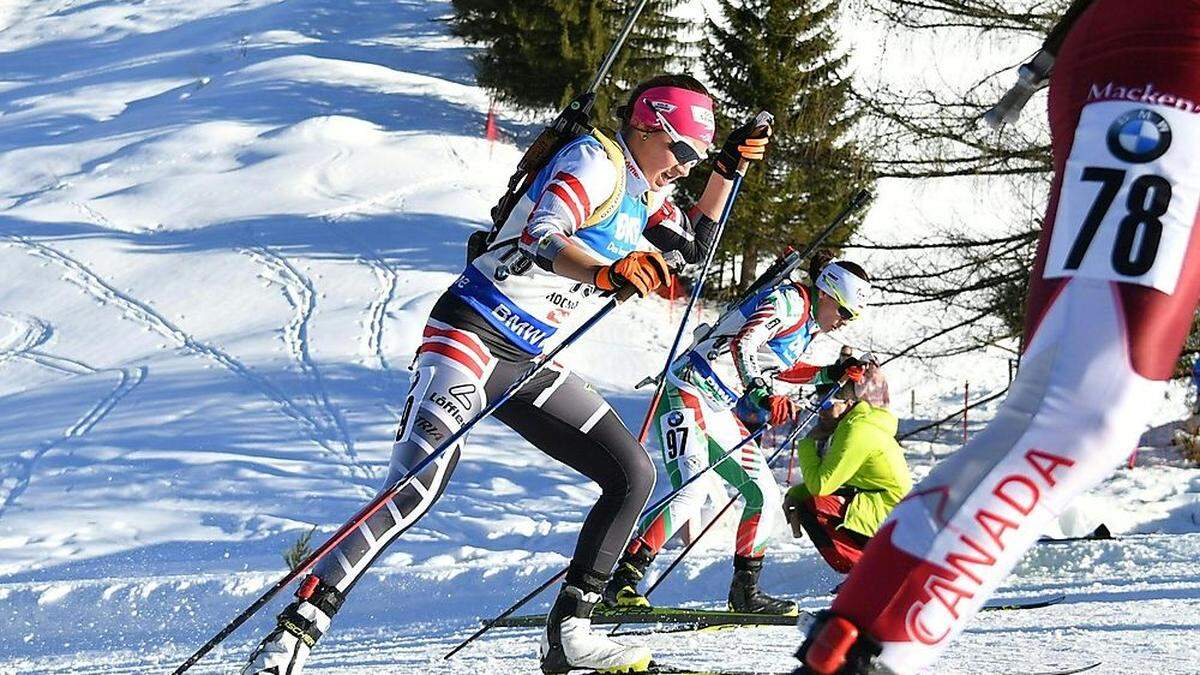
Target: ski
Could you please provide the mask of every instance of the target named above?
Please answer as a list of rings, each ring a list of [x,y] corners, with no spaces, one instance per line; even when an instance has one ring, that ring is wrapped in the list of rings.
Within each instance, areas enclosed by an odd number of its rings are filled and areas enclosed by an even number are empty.
[[[592,618],[593,625],[618,624],[658,624],[678,626],[667,632],[678,632],[724,626],[794,626],[813,617],[811,613],[802,610],[795,616],[771,615],[728,611],[665,607],[633,608],[609,608],[597,607]],[[982,611],[1009,611],[1041,608],[1059,604],[1065,600],[1065,596],[1059,595],[1043,599],[1017,602],[1003,602],[983,606]],[[546,614],[529,614],[505,617],[496,622],[494,627],[543,627],[547,619]]]
[[[1066,595],[1057,595],[1045,599],[1019,602],[999,602],[985,605],[980,611],[1000,611],[1021,610],[1042,608],[1056,605],[1065,601]]]
[[[640,608],[598,608],[592,616],[592,624],[668,624],[689,626],[693,630],[717,626],[748,625],[771,625],[794,626],[812,617],[809,613],[801,611],[797,616],[770,615],[717,610],[708,610],[662,607]],[[545,614],[509,616],[495,623],[495,627],[540,627],[545,625],[547,618]]]
[[[1049,537],[1042,537],[1036,542],[1039,544],[1049,544],[1068,543],[1082,541],[1097,541],[1112,540],[1116,539],[1106,525],[1101,524],[1090,534],[1078,537],[1053,538]]]
[[[662,623],[645,628],[638,628],[633,631],[622,631],[610,634],[612,638],[618,635],[665,635],[673,633],[714,633],[720,631],[732,631],[732,629],[749,628],[770,628],[782,626],[791,628],[793,623]],[[795,626],[799,626],[800,622],[816,621],[816,616],[801,616]],[[804,632],[807,628],[801,627],[800,631]]]
[[[649,670],[643,671],[651,675],[788,675],[795,671],[721,670],[712,670],[681,668],[663,664],[652,664]],[[1103,664],[1098,661],[1084,666],[1057,670],[1035,671],[1013,671],[1019,672],[1023,675],[1073,675],[1095,669]],[[598,671],[588,671],[589,675]]]
[[[1084,666],[1066,669],[1042,671],[1037,671],[1025,675],[1072,675],[1092,670],[1101,666],[1103,662],[1099,661]]]
[[[661,625],[629,631],[622,631],[620,635],[641,635],[664,634],[698,631],[711,631],[743,627],[758,627],[784,625],[797,625],[813,616],[803,611],[799,617],[773,617],[766,621],[713,621],[705,617],[692,621],[687,619],[684,613],[675,618],[659,621],[622,620],[618,623],[640,624],[656,623]],[[1035,609],[1053,606],[1065,601],[1063,594],[1045,599],[1019,602],[1007,602],[985,605],[981,611],[1011,611]],[[611,623],[612,621],[594,619],[594,623]],[[542,616],[530,617],[530,619],[545,618]],[[523,619],[527,617],[516,617]]]

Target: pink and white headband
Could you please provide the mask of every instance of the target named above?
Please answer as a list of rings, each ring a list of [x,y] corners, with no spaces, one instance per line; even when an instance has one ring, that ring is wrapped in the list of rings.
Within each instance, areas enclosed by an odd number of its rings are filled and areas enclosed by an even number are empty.
[[[644,129],[660,129],[661,125],[655,111],[662,115],[677,133],[711,144],[715,133],[715,123],[712,99],[704,94],[679,87],[665,86],[648,89],[634,102],[631,118],[632,125]]]

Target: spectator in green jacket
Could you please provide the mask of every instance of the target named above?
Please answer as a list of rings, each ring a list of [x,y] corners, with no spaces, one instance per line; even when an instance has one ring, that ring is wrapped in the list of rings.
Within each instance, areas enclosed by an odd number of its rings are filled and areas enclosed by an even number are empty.
[[[912,481],[902,450],[895,439],[899,421],[888,409],[888,393],[886,381],[880,368],[872,362],[867,368],[862,383],[849,382],[822,408],[817,426],[811,434],[796,445],[797,459],[804,480],[787,491],[784,509],[796,537],[806,532],[830,567],[846,575],[862,554],[868,541],[895,506],[911,489]]]

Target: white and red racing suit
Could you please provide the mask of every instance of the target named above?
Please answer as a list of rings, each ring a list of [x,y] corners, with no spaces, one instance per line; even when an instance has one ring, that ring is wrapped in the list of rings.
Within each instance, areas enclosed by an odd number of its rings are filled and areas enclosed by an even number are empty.
[[[1193,0],[1097,0],[1075,23],[1060,51],[1050,83],[1049,108],[1055,175],[1031,281],[1022,365],[1005,402],[988,428],[940,465],[891,513],[833,602],[832,616],[818,625],[802,650],[811,668],[826,654],[846,619],[882,647],[874,662],[900,674],[915,673],[930,665],[976,613],[1043,530],[1077,495],[1100,482],[1134,447],[1178,359],[1200,296],[1200,244],[1194,230],[1200,198],[1200,3]]]

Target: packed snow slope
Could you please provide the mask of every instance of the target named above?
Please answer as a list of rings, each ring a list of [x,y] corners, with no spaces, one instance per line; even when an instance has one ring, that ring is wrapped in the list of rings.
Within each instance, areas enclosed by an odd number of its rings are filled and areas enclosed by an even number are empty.
[[[481,139],[489,97],[474,84],[466,48],[445,32],[449,3],[420,0],[11,0],[0,6],[0,673],[159,673],[171,669],[283,573],[282,551],[315,526],[318,540],[369,499],[385,472],[408,366],[429,306],[461,267],[464,238],[483,223],[519,152]],[[447,664],[439,657],[457,638],[563,564],[596,488],[491,422],[475,433],[446,497],[361,582],[313,659],[311,673],[535,672],[533,631],[498,632]],[[1103,658],[1103,672],[1191,672],[1200,596],[1194,565],[1200,550],[1200,474],[1157,449],[1088,497],[1061,522],[1068,535],[1107,521],[1122,540],[1038,547],[1003,589],[1006,597],[1068,596],[1057,608],[985,615],[944,661],[945,672],[1015,672]],[[660,366],[681,308],[654,298],[625,306],[566,357],[608,395],[631,426],[639,423],[646,396],[631,385]],[[955,406],[965,374],[983,394],[1004,386],[1004,355],[962,358],[936,366],[898,361],[892,389],[910,428]],[[786,668],[797,640],[794,630],[769,629],[640,638],[667,662]],[[838,580],[805,543],[782,533],[765,576],[765,587],[819,609]],[[714,605],[725,595],[731,532],[726,524],[661,591],[661,602]],[[281,597],[195,670],[228,673],[272,622]],[[867,228],[892,233],[916,207],[910,187],[886,184]],[[909,317],[882,314],[854,329],[855,344],[896,344],[910,328]],[[909,446],[917,476],[953,447],[944,433]],[[505,130],[526,137],[531,128],[502,114]],[[1163,421],[1181,412],[1177,396],[1164,403]],[[920,390],[917,415],[908,409],[909,390]]]

